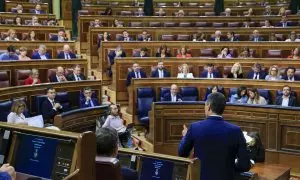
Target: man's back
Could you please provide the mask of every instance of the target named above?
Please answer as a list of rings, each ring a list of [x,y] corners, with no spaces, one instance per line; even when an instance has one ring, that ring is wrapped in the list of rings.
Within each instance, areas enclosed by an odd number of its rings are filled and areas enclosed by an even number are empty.
[[[209,116],[206,120],[200,121],[192,124],[188,130],[186,135],[180,143],[179,150],[179,155],[186,157],[189,155],[190,150],[194,147],[194,156],[200,159],[201,163],[201,180],[220,180],[218,179],[226,180],[230,180],[234,179],[235,171],[241,172],[250,170],[250,161],[247,153],[245,140],[240,128],[225,121],[219,116]],[[237,164],[235,164],[235,159],[238,158],[239,160]]]

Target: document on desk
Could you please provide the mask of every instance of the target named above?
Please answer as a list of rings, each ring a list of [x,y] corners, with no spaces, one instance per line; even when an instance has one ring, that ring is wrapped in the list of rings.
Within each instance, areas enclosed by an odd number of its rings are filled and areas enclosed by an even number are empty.
[[[29,117],[31,118],[26,118],[27,122],[28,122],[28,126],[43,128],[44,127],[44,123],[42,115],[37,115],[39,116]]]

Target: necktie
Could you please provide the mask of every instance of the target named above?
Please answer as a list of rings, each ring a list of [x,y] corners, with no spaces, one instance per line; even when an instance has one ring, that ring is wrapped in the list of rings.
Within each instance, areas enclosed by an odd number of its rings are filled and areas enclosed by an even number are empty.
[[[209,74],[209,78],[212,78],[212,74],[210,72]]]
[[[255,73],[255,75],[254,79],[258,79],[258,73]]]

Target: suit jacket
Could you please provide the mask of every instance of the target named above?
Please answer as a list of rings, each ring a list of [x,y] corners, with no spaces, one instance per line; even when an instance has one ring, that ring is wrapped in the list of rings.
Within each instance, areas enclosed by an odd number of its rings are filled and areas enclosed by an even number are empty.
[[[283,22],[278,22],[280,23],[276,24],[277,27],[283,27]],[[286,27],[292,26],[294,25],[290,22],[286,22]]]
[[[290,95],[289,99],[288,106],[296,106],[296,97],[291,95]],[[281,97],[283,96],[278,96],[276,99],[276,100],[275,104],[278,105],[282,105],[283,98]]]
[[[51,36],[50,41],[58,41],[58,36]],[[68,38],[64,37],[64,41],[68,41]]]
[[[111,66],[112,64],[113,66],[114,62],[116,56],[116,52],[114,51],[110,52],[108,55],[108,59],[110,63]],[[123,50],[121,54],[119,57],[126,57],[126,54]]]
[[[159,78],[159,73],[157,68],[156,70],[151,72],[151,77],[154,77]],[[163,76],[166,77],[170,77],[170,75],[168,71],[167,70],[163,70]]]
[[[123,179],[124,180],[138,180],[138,172],[134,170],[124,167],[121,168],[121,172]]]
[[[223,119],[222,117],[216,116],[210,116],[205,120],[196,122],[191,124],[188,129],[187,133],[182,139],[179,145],[178,151],[180,156],[184,157],[188,157],[191,150],[194,148],[194,156],[200,159],[201,163],[201,180],[230,180],[234,179],[235,172],[244,172],[249,170],[251,166],[249,157],[247,152],[246,141],[243,134],[241,130],[238,126],[231,124]],[[238,158],[238,161],[235,165],[235,159]]]
[[[118,40],[119,41],[125,41],[125,38],[123,37]],[[133,38],[129,37],[128,38],[129,40],[127,41],[133,41]]]
[[[264,38],[260,36],[258,37],[258,41],[264,41]],[[254,37],[252,37],[251,36],[250,41],[254,41]]]
[[[221,78],[221,74],[220,76],[219,72],[215,71],[213,71],[213,78]],[[209,71],[205,71],[199,76],[202,78],[207,78],[208,72]]]
[[[36,52],[32,55],[31,59],[41,59],[41,58],[38,52]],[[48,58],[46,59],[52,59],[51,55],[47,53],[44,55]]]
[[[126,82],[126,86],[130,86],[131,82],[131,79],[134,78],[135,78],[135,73],[136,72],[132,71],[128,73]],[[146,76],[145,72],[141,71],[140,70],[140,74],[141,78],[146,78]]]
[[[220,39],[220,41],[226,41],[226,39],[225,38],[221,36]],[[211,41],[215,41],[215,37],[213,37],[209,40]]]
[[[65,78],[69,81],[76,81],[74,74],[72,74],[74,73],[70,74]],[[86,80],[86,77],[81,73],[79,76],[81,80]]]
[[[59,82],[56,76],[57,75],[52,75],[50,76],[49,77],[49,81],[52,82]]]
[[[80,108],[92,107],[91,103],[90,101],[87,102],[85,98],[81,98],[83,99],[80,99]],[[92,101],[94,106],[99,106],[100,105],[97,98],[91,98],[91,101]]]
[[[53,123],[54,116],[58,114],[63,110],[59,109],[55,110],[54,111],[53,106],[47,98],[42,102],[41,111],[41,113],[43,117],[44,121],[44,123]],[[56,103],[57,103],[57,101],[53,101]]]
[[[233,37],[233,41],[239,41],[241,40],[237,37]],[[229,38],[225,39],[230,42],[231,40],[232,39],[227,39]]]
[[[164,95],[162,99],[162,101],[172,101],[171,97],[171,93],[168,93],[164,94]],[[181,100],[182,102],[182,97],[180,93],[177,93],[176,97],[176,101],[180,101]]]
[[[62,51],[58,54],[57,55],[57,59],[67,59],[65,57],[65,53]],[[76,59],[76,55],[74,53],[70,52],[69,51],[69,55],[71,59]]]
[[[227,77],[228,78],[234,78],[233,73],[229,73]],[[241,73],[242,74],[238,74],[237,77],[238,79],[242,78],[241,79],[243,78],[243,74]]]
[[[267,74],[263,71],[260,71],[259,74],[259,79],[263,79],[264,80]],[[254,75],[254,71],[250,71],[250,73],[249,71],[246,78],[249,79],[253,79]]]
[[[296,81],[300,81],[300,77],[298,76],[294,76],[294,80]],[[281,79],[286,80],[288,80],[288,78],[289,77],[285,76]]]
[[[144,56],[141,56],[140,53],[141,52],[136,52],[138,53],[134,53],[133,56],[133,57],[149,57],[149,56],[146,52]]]
[[[146,38],[140,37],[138,37],[138,41],[151,41],[152,40],[151,36],[150,36]]]

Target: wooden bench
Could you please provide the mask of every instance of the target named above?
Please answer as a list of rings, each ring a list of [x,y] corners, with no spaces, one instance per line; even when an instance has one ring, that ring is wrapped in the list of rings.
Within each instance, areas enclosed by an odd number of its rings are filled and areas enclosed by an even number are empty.
[[[0,18],[4,20],[7,19],[13,19],[17,16],[19,16],[23,19],[21,20],[31,20],[32,18],[32,16],[37,16],[39,20],[39,22],[43,22],[41,21],[51,19],[56,19],[56,16],[53,14],[32,14],[28,13],[16,14],[8,12],[0,12]]]
[[[30,9],[35,9],[36,4],[35,3],[23,2],[18,2],[10,1],[6,0],[5,3],[6,7],[5,5],[5,11],[7,12],[11,12],[11,9],[16,7],[18,5],[16,4],[21,4],[23,7],[23,11],[28,12],[29,12]],[[40,3],[41,7],[42,10],[47,14],[48,14],[49,8],[49,7],[48,3]]]
[[[223,116],[225,120],[237,125],[244,131],[259,132],[263,144],[266,150],[265,157],[265,163],[280,164],[267,167],[263,167],[267,164],[256,164],[251,171],[258,173],[260,177],[265,177],[268,179],[278,179],[270,177],[288,177],[290,172],[290,166],[294,172],[300,172],[300,150],[299,146],[300,144],[299,135],[300,131],[299,112],[299,108],[290,109],[270,106],[268,107],[263,106],[227,105],[226,106]],[[153,144],[154,148],[154,152],[172,155],[177,155],[178,144],[182,137],[182,130],[183,124],[189,125],[194,122],[205,119],[204,102],[194,102],[172,103],[154,103],[152,109],[149,113],[150,117],[150,132],[148,138]]]
[[[128,72],[128,68],[132,68],[133,63],[138,63],[142,69],[150,79],[151,75],[151,67],[156,67],[159,61],[163,61],[165,67],[170,73],[170,77],[176,78],[178,71],[178,67],[185,63],[189,65],[190,69],[189,72],[193,73],[194,77],[199,77],[202,72],[204,71],[205,67],[209,62],[215,65],[215,69],[218,70],[221,75],[225,75],[229,73],[233,64],[238,62],[242,65],[244,77],[246,77],[247,73],[251,70],[252,66],[257,62],[261,63],[264,67],[266,72],[268,73],[268,69],[273,65],[278,65],[281,70],[282,75],[285,69],[289,66],[294,66],[297,70],[296,72],[299,73],[300,65],[300,60],[272,59],[261,59],[263,58],[245,59],[240,58],[234,59],[218,59],[202,58],[204,59],[196,58],[187,59],[183,58],[175,58],[165,59],[149,58],[145,59],[137,58],[124,58],[122,59],[117,59],[112,67],[113,75],[112,79],[107,76],[105,71],[102,73],[102,77],[103,83],[107,84],[112,83],[109,85],[109,89],[112,90],[110,96],[115,98],[111,99],[113,103],[119,103],[126,104],[128,101],[128,95],[127,91],[126,82]]]
[[[21,70],[34,69],[32,68],[38,69],[39,73],[39,78],[43,84],[49,82],[48,78],[48,70],[51,69],[55,69],[59,66],[61,66],[65,68],[66,69],[72,69],[76,64],[80,65],[82,69],[82,74],[83,72],[87,78],[88,72],[87,63],[87,59],[65,60],[57,59],[54,59],[50,60],[42,61],[44,60],[21,61],[1,61],[0,71],[4,71],[8,72],[10,85],[13,86],[17,84],[15,81],[16,77],[16,72],[17,70]]]
[[[45,89],[50,86],[56,89],[56,92],[68,92],[69,96],[70,104],[70,109],[74,109],[79,108],[79,93],[86,87],[91,87],[95,92],[97,97],[101,100],[102,86],[102,82],[99,80],[90,81],[86,80],[88,81],[69,82],[57,83],[48,83],[40,84],[32,86],[20,86],[4,88],[0,88],[0,102],[7,101],[15,99],[24,99],[26,102],[27,106],[30,111],[30,114],[35,114],[36,112],[36,103],[35,105],[36,100],[35,96],[40,95],[44,95],[45,93]]]

